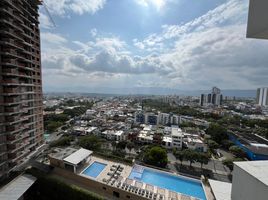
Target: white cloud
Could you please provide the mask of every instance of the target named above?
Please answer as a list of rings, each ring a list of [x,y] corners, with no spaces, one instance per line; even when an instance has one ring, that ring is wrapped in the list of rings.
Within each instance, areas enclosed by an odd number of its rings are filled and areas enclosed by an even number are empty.
[[[52,0],[46,0],[45,2],[50,12],[53,14],[61,16],[64,16],[69,13],[67,12],[72,12],[76,14],[81,15],[85,13],[95,14],[97,11],[103,8],[106,2],[106,0],[56,0],[58,1]]]
[[[53,26],[53,25],[48,16],[42,12],[39,12],[39,19],[41,28],[47,29],[51,29]]]
[[[156,9],[160,11],[166,4],[169,0],[136,0],[136,1],[139,5],[147,7],[151,5],[153,5]]]
[[[43,42],[46,43],[54,44],[58,45],[59,44],[66,43],[67,41],[67,39],[62,36],[58,34],[56,34],[49,32],[43,32],[42,34],[41,32],[41,37]]]
[[[97,37],[95,43],[95,47],[98,48],[107,50],[112,51],[118,50],[122,50],[127,46],[126,42],[123,41],[116,37]]]
[[[98,31],[96,30],[98,29],[94,28],[90,30],[90,33],[92,37],[95,37],[96,36]]]
[[[252,88],[263,85],[268,84],[268,80],[265,76],[268,72],[267,66],[268,60],[266,53],[268,50],[267,42],[247,39],[245,35],[246,23],[246,2],[239,0],[230,0],[223,4],[203,15],[185,24],[179,25],[164,25],[160,34],[152,34],[140,41],[136,38],[131,42],[134,44],[129,46],[126,41],[122,41],[119,37],[94,37],[91,42],[72,41],[80,49],[74,50],[67,48],[67,40],[60,35],[45,34],[45,41],[48,42],[55,38],[54,49],[50,46],[44,49],[43,64],[45,71],[50,77],[55,76],[59,76],[82,77],[80,83],[84,82],[87,78],[89,82],[94,79],[94,84],[114,85],[124,78],[127,80],[127,85],[151,87],[172,87],[176,88],[181,87],[185,89],[205,89],[210,87],[215,84],[222,88]],[[143,56],[134,55],[133,45],[143,52]],[[152,55],[152,51],[158,53]],[[55,70],[53,75],[53,67]],[[101,80],[104,79],[105,83]]]

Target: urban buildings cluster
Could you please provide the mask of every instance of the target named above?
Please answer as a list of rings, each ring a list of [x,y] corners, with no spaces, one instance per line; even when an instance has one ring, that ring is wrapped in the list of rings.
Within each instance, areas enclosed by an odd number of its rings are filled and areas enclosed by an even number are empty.
[[[67,98],[48,100],[43,103],[48,107],[58,107],[53,110],[43,112],[41,67],[40,54],[40,34],[38,16],[38,7],[42,1],[36,0],[23,0],[17,1],[1,0],[0,5],[0,62],[1,66],[0,71],[0,177],[8,174],[31,158],[44,142],[43,115],[59,115],[64,114],[64,110],[72,110],[82,106],[58,106]],[[210,179],[207,181],[190,178],[136,164],[132,166],[93,155],[93,151],[82,148],[77,149],[73,146],[64,148],[53,148],[44,162],[48,162],[49,166],[38,164],[45,168],[54,168],[53,173],[64,178],[72,183],[76,181],[85,188],[115,198],[140,200],[147,199],[161,200],[166,199],[209,199],[225,200],[254,199],[258,200],[266,199],[268,195],[268,165],[267,161],[246,161],[233,163],[232,183],[222,182]],[[168,152],[184,149],[191,149],[197,152],[208,152],[208,142],[204,140],[205,131],[195,127],[208,128],[211,124],[206,120],[195,117],[162,112],[155,110],[148,111],[143,109],[139,103],[132,105],[133,99],[127,97],[117,98],[97,99],[89,98],[94,104],[92,108],[87,110],[80,116],[71,117],[67,122],[70,126],[63,130],[59,126],[60,135],[82,137],[88,135],[93,135],[106,140],[118,143],[126,141],[131,141],[143,146],[154,144],[166,148]],[[175,95],[156,97],[162,102],[174,106],[193,106],[203,114],[216,114],[220,116],[238,116],[242,119],[267,120],[268,110],[268,88],[258,88],[255,103],[239,102],[235,99],[225,98],[226,101],[235,101],[230,104],[223,104],[223,96],[219,88],[213,87],[211,93],[200,95],[200,108],[196,104],[196,97],[190,97],[180,98]],[[252,132],[240,133],[243,131],[240,119],[239,131],[230,129],[229,140],[242,149],[249,160],[268,160],[268,141],[263,137]],[[21,174],[0,190],[0,199],[23,199],[23,195],[36,181],[35,177]],[[267,31],[258,31],[262,34],[254,34],[255,37],[267,38]],[[178,188],[174,180],[188,185],[186,190],[184,185]],[[194,127],[182,128],[183,123],[191,123]],[[145,174],[150,178],[150,183],[143,180]],[[248,15],[254,18],[258,16],[259,12]],[[251,3],[249,8],[253,9],[255,4]],[[250,29],[248,35],[253,34]],[[79,98],[79,103],[83,99]]]
[[[221,95],[221,90],[219,88],[215,87],[213,87],[211,93],[207,94],[201,94],[200,101],[200,105],[203,106],[218,106],[222,105],[223,97],[222,93]]]

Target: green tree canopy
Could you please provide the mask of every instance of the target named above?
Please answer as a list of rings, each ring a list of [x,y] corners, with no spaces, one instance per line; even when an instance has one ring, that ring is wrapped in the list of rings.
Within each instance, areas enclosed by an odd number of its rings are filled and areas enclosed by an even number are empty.
[[[148,148],[146,149],[143,160],[144,160],[144,162],[150,165],[152,165],[158,167],[162,167],[162,168],[166,167],[166,166],[168,162],[167,154],[166,150],[161,147],[155,146],[154,147]]]
[[[239,157],[237,158],[242,158],[246,156],[246,153],[243,151],[244,150],[239,147],[234,145],[230,147],[229,150],[230,152],[234,154],[234,156]]]
[[[208,164],[209,160],[209,155],[205,153],[198,153],[196,159],[196,161],[200,163],[201,165],[201,169],[203,166],[203,164]]]
[[[212,150],[219,148],[219,144],[213,140],[208,140],[208,147]]]
[[[66,137],[63,137],[57,140],[52,142],[50,145],[50,147],[65,146],[69,146],[71,142],[72,140],[73,142],[73,137],[69,136],[64,136]]]
[[[193,163],[197,160],[197,152],[193,150],[189,149],[185,149],[187,150],[183,150],[183,152],[185,160],[189,161],[190,163],[190,167],[192,164]]]
[[[101,146],[101,141],[98,137],[94,136],[86,136],[82,138],[79,141],[79,146],[80,146],[87,149],[95,151],[99,150]]]
[[[175,151],[174,156],[179,160],[180,160],[181,164],[181,166],[184,159],[184,155],[183,151]]]
[[[211,136],[212,140],[213,140],[219,144],[221,144],[223,140],[228,139],[227,130],[223,127],[216,123],[211,123],[209,127],[206,132],[207,134]]]
[[[242,161],[244,160],[240,158],[236,158],[234,159],[226,159],[222,161],[223,165],[224,165],[230,169],[230,171],[233,171],[233,166],[234,166],[233,162],[236,161]]]
[[[124,150],[125,149],[127,145],[127,141],[121,141],[116,144],[116,148],[119,149]]]

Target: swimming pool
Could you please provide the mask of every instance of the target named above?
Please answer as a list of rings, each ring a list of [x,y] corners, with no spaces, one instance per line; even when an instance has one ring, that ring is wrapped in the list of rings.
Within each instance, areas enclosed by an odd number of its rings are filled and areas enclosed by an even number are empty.
[[[202,185],[200,181],[172,175],[164,172],[160,172],[160,171],[147,168],[144,169],[142,173],[138,172],[133,168],[129,178],[141,181],[145,183],[153,185],[170,190],[187,195],[198,198],[204,200],[206,200],[205,194]]]
[[[96,178],[104,169],[107,165],[99,162],[94,161],[96,162],[94,162],[83,171],[82,174],[89,176],[93,178]]]

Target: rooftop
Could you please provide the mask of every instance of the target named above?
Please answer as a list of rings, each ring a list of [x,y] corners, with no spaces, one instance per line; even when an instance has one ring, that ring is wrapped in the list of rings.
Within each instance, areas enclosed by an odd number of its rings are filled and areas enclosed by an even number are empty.
[[[216,198],[216,200],[231,200],[231,194],[232,184],[230,183],[218,181],[210,179],[209,178],[209,182],[214,194]]]
[[[62,160],[70,155],[76,151],[77,151],[77,149],[70,147],[66,147],[68,148],[55,148],[53,153],[49,155],[50,157],[60,160]]]
[[[263,183],[268,186],[268,161],[252,161],[248,162],[235,162],[234,164],[248,173],[256,178]]]
[[[80,148],[80,149],[73,153],[67,157],[63,159],[66,162],[76,165],[85,159],[93,153],[92,151],[82,148]]]
[[[0,190],[0,199],[3,200],[18,200],[31,186],[36,180],[36,178],[30,175],[26,174],[25,174],[18,177],[8,184],[2,188]]]
[[[172,128],[171,133],[172,136],[182,137],[183,133],[181,129],[179,128]]]

